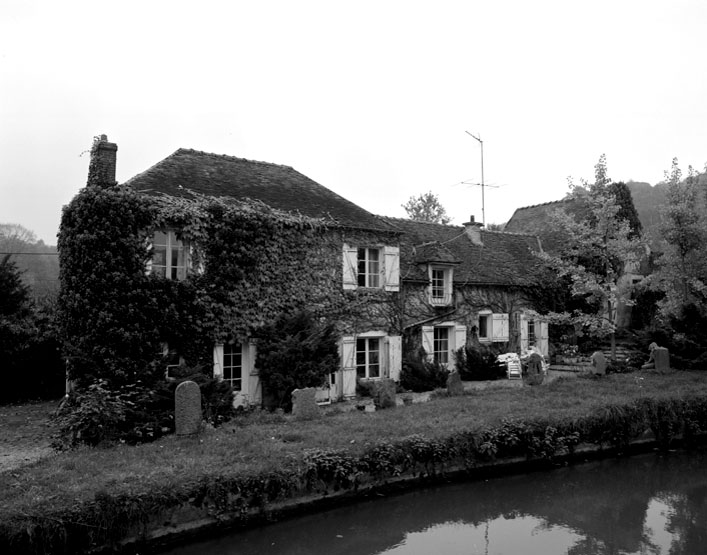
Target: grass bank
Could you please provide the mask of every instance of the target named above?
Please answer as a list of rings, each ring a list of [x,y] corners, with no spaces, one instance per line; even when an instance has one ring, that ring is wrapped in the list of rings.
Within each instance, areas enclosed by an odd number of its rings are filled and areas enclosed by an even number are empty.
[[[572,453],[579,444],[624,447],[650,430],[664,447],[678,435],[696,437],[707,432],[707,374],[682,372],[664,376],[647,373],[609,376],[601,379],[562,379],[544,387],[483,390],[463,397],[439,398],[429,402],[374,413],[333,411],[317,420],[301,422],[285,416],[264,413],[247,416],[195,438],[168,437],[151,444],[134,447],[120,445],[103,449],[84,449],[58,454],[17,470],[0,473],[0,552],[72,553],[113,542],[153,525],[155,516],[167,521],[173,508],[194,508],[194,516],[236,520],[289,498],[330,493],[378,484],[402,475],[431,475],[462,466],[472,472],[479,464],[510,457],[550,460],[557,455]]]

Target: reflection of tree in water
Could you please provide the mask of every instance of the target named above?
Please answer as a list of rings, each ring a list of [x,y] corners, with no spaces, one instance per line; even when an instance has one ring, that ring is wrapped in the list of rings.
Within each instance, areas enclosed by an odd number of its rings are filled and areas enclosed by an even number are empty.
[[[672,509],[669,514],[666,529],[674,535],[674,539],[670,549],[670,555],[683,555],[703,553],[707,550],[707,484],[702,483],[695,487],[690,488],[683,492],[667,495],[663,499]]]
[[[287,554],[326,552],[333,554],[359,554],[382,553],[403,542],[408,534],[455,522],[488,530],[486,525],[502,518],[508,520],[530,517],[544,521],[540,528],[562,527],[584,537],[568,550],[569,555],[661,554],[646,527],[647,510],[652,499],[659,498],[674,508],[668,519],[669,529],[677,538],[670,550],[671,555],[705,554],[707,517],[707,453],[677,454],[666,457],[652,455],[609,460],[555,470],[448,486],[387,497],[277,524],[230,540],[231,548],[238,544],[238,554],[274,552],[273,545],[287,545]],[[206,547],[194,545],[176,554],[232,553],[227,538]],[[493,531],[489,542],[493,553]]]

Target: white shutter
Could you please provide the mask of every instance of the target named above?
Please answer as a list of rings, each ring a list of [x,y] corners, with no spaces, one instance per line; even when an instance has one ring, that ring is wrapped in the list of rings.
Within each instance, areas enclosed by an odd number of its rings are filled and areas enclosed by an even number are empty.
[[[351,247],[344,242],[343,249],[343,288],[346,290],[356,289],[358,284],[357,276],[358,272],[358,251],[356,247]]]
[[[467,333],[467,327],[463,325],[456,325],[454,329],[454,343],[452,347],[452,356],[449,361],[456,363],[456,351],[461,348],[465,347],[466,343]]]
[[[466,345],[467,327],[463,325],[456,325],[454,331],[454,342],[453,349],[456,350]]]
[[[257,352],[257,347],[255,343],[248,341],[242,345],[242,373],[243,383],[247,384],[247,392],[251,404],[260,404],[262,400],[262,392],[260,379],[258,371],[255,365]]]
[[[505,342],[509,341],[509,314],[494,314],[492,316],[492,342]]]
[[[197,248],[191,241],[184,246],[187,246],[188,257],[186,263],[187,273],[193,273],[197,275],[203,275],[205,270],[203,256],[203,252],[197,251]]]
[[[153,260],[152,259],[153,239],[151,238],[146,240],[146,245],[147,259],[145,269],[146,276],[152,273]]]
[[[434,326],[423,326],[421,332],[422,346],[426,353],[428,359],[431,363],[434,359]]]
[[[219,344],[214,346],[213,351],[213,378],[223,379],[223,362],[224,348],[223,344]]]
[[[547,360],[549,356],[549,346],[548,321],[542,321],[536,320],[536,325],[538,326],[539,330],[537,345],[541,353]]]
[[[353,398],[356,394],[356,377],[355,354],[355,338],[352,336],[343,336],[341,346],[341,359],[343,371],[342,374],[342,391],[344,398]]]
[[[402,366],[402,340],[401,336],[390,336],[386,338],[388,345],[388,365],[389,377],[395,381],[400,381],[400,374]]]
[[[527,351],[529,347],[529,339],[528,320],[526,314],[520,314],[520,331],[521,339],[520,343],[521,353]]]
[[[384,246],[384,285],[386,291],[400,291],[399,248],[391,246]]]

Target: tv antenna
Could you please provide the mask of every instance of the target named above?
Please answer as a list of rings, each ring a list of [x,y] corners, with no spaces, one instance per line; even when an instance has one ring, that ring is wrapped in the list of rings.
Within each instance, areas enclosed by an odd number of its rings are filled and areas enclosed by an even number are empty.
[[[484,189],[485,191],[484,174],[484,168],[483,145],[483,141],[480,137],[480,133],[476,136],[466,130],[465,132],[480,143],[481,159],[481,183],[480,183],[482,195],[482,222],[485,228],[485,196]]]

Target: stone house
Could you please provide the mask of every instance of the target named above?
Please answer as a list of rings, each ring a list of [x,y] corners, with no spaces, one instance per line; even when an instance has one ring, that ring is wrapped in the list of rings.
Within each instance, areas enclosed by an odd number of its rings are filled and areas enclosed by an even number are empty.
[[[535,254],[541,247],[537,237],[528,234],[487,231],[473,217],[462,226],[445,225],[390,218],[382,219],[400,231],[402,302],[401,318],[406,340],[406,354],[422,348],[428,358],[452,368],[455,350],[466,345],[487,348],[496,353],[524,351],[535,345],[546,357],[548,353],[548,323],[540,314],[540,294],[548,278],[547,270]]]
[[[186,149],[180,149],[123,184],[148,197],[192,198],[196,195],[223,199],[261,202],[284,215],[293,214],[323,223],[325,228],[315,252],[305,253],[296,263],[303,266],[318,263],[319,267],[301,287],[301,296],[337,298],[339,303],[336,315],[339,340],[341,366],[329,375],[329,386],[319,394],[322,402],[355,397],[357,378],[373,379],[387,377],[398,381],[402,362],[401,332],[388,317],[387,308],[400,293],[399,257],[399,230],[290,167]],[[214,374],[228,380],[236,391],[236,404],[259,404],[262,398],[262,390],[255,363],[258,344],[238,321],[239,313],[214,325],[212,359]],[[164,280],[188,280],[210,274],[213,266],[204,265],[200,253],[207,245],[187,240],[178,223],[155,229],[149,247],[152,254],[145,272]],[[92,149],[92,171],[105,186],[114,186],[117,146],[101,136]],[[160,344],[170,367],[183,363],[182,346],[166,339]],[[260,300],[255,288],[251,304],[256,308]],[[232,248],[259,249],[261,245],[237,245]],[[277,240],[264,234],[262,241]],[[269,263],[279,264],[275,256]]]
[[[188,221],[180,214],[153,222],[145,234],[145,276],[135,276],[135,288],[195,284],[189,291],[196,306],[209,291],[223,302],[218,316],[207,312],[196,329],[200,337],[174,333],[169,322],[155,321],[153,337],[155,356],[167,361],[167,372],[183,364],[212,367],[214,375],[228,381],[235,388],[235,405],[259,404],[264,396],[256,364],[257,348],[256,329],[262,308],[276,297],[296,297],[300,307],[319,309],[320,316],[334,322],[339,338],[340,366],[332,371],[318,397],[321,402],[354,398],[358,380],[399,379],[404,352],[412,356],[423,350],[429,358],[451,367],[455,350],[467,344],[492,348],[494,352],[521,351],[534,344],[548,355],[548,324],[538,313],[537,293],[548,276],[534,253],[541,245],[533,235],[487,231],[472,220],[463,226],[440,225],[376,216],[289,167],[182,148],[119,186],[115,179],[117,146],[102,135],[93,144],[88,187],[123,188],[139,195],[139,204],[165,199],[184,203],[205,198],[227,203],[252,203],[269,208],[280,220],[305,219],[295,225],[316,226],[322,230],[307,245],[291,245],[293,255],[269,247],[278,243],[277,231],[261,228],[244,243],[238,229],[230,229],[229,241],[218,243],[223,252],[213,252],[213,238],[190,234]],[[209,281],[234,252],[256,252],[259,260],[250,273]],[[189,353],[190,340],[202,345],[198,354]],[[273,287],[266,273],[287,280]],[[191,319],[189,306],[173,314]],[[274,307],[292,307],[294,303],[281,302]]]

